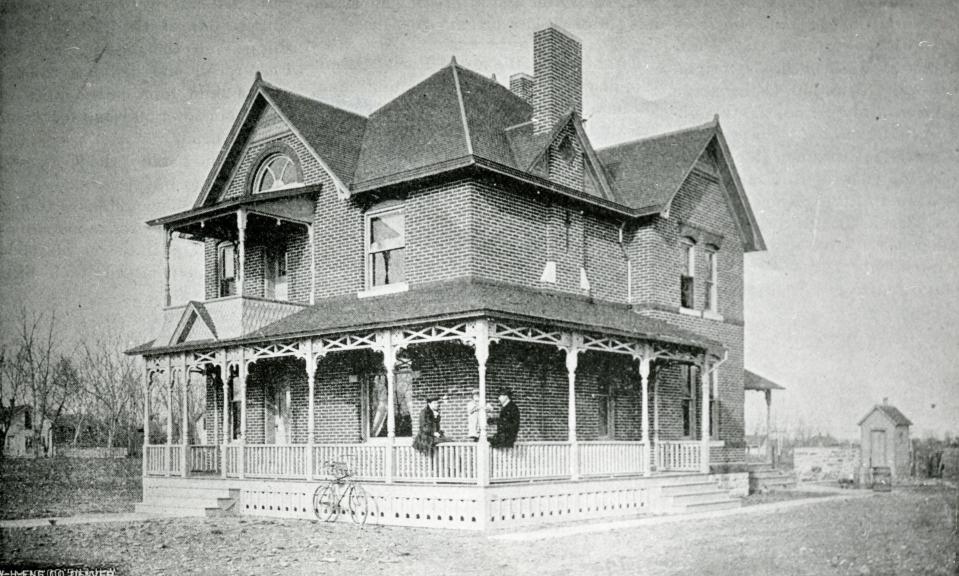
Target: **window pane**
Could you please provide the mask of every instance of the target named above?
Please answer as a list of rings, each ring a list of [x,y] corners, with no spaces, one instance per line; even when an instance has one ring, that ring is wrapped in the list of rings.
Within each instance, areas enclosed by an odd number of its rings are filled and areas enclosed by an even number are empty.
[[[268,167],[262,174],[258,191],[268,191],[272,189],[274,184],[274,177]]]
[[[401,282],[405,282],[405,249],[398,249],[379,252],[371,254],[372,262],[372,285],[376,286]]]
[[[283,157],[276,162],[276,165],[273,169],[274,173],[279,175],[278,178],[280,184],[285,186],[296,183],[296,170],[294,165],[290,159],[286,157]]]
[[[235,278],[235,262],[234,249],[232,245],[228,245],[221,248],[221,278],[226,279]]]
[[[404,233],[404,217],[402,213],[393,213],[371,219],[371,242],[377,244],[383,244],[392,239],[396,243],[402,244]]]
[[[684,275],[681,278],[681,306],[685,308],[694,308],[694,277]]]

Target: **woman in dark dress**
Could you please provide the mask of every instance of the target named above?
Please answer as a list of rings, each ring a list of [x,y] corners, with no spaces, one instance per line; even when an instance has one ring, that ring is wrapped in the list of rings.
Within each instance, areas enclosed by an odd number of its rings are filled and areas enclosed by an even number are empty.
[[[413,444],[413,448],[419,452],[426,455],[431,455],[434,447],[437,443],[444,441],[443,433],[440,427],[439,402],[439,398],[435,397],[427,398],[427,404],[420,414],[420,425],[418,433],[415,438]]]

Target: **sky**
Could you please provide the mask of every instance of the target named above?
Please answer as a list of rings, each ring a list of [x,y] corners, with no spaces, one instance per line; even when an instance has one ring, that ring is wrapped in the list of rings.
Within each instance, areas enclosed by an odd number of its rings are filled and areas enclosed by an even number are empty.
[[[769,250],[746,255],[746,366],[788,388],[772,399],[777,426],[855,438],[859,419],[886,397],[914,422],[914,435],[959,434],[959,107],[959,4],[952,0],[811,2],[663,1],[320,2],[269,0],[217,2],[7,0],[0,4],[0,333],[9,340],[19,309],[57,313],[67,344],[95,331],[117,331],[132,344],[150,339],[160,316],[163,270],[161,234],[143,222],[191,207],[258,71],[272,84],[366,115],[456,58],[460,65],[506,82],[513,72],[532,72],[532,34],[552,21],[581,38],[584,56],[584,114],[590,139],[598,147],[707,122],[717,113]],[[188,241],[173,241],[173,300],[202,299],[202,257]],[[747,432],[755,432],[764,419],[761,395],[747,392]]]

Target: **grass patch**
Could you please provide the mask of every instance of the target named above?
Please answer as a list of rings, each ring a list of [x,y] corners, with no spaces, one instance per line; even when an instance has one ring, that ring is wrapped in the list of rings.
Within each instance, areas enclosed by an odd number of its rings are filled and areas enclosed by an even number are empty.
[[[142,496],[141,459],[81,459],[56,457],[35,459],[7,458],[0,473],[0,519],[13,519],[54,516],[71,516],[83,513],[131,512]]]

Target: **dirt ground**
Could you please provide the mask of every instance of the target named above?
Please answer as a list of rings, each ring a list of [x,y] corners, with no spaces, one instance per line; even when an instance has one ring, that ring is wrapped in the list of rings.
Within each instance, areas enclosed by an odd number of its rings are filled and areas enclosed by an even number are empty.
[[[751,513],[647,525],[612,531],[521,542],[501,541],[484,534],[387,527],[358,528],[342,521],[335,524],[247,518],[223,519],[175,519],[123,524],[103,524],[2,530],[2,559],[23,566],[64,565],[113,566],[122,574],[319,574],[354,575],[439,573],[446,574],[577,574],[818,575],[957,574],[956,506],[959,495],[953,488],[934,486],[899,489],[855,499],[820,498],[801,506],[759,513],[760,503]]]
[[[133,512],[134,504],[142,498],[141,459],[81,459],[56,457],[37,459],[14,458],[5,460],[0,475],[0,519],[11,519],[56,516],[70,516],[83,513],[120,512]]]

